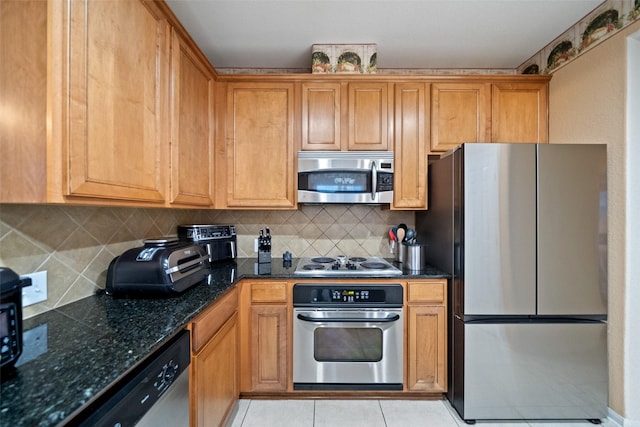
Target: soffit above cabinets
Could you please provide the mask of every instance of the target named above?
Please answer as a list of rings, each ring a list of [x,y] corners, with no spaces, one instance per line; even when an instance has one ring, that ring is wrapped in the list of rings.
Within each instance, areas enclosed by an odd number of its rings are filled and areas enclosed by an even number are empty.
[[[211,62],[215,68],[309,69],[311,65],[311,45],[316,44],[377,43],[378,69],[476,68],[515,69],[603,2],[599,0],[165,0],[172,10]]]

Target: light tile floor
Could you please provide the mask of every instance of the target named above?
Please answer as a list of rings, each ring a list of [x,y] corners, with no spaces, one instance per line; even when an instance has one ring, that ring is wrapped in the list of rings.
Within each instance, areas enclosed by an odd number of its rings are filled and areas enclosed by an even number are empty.
[[[416,426],[437,427],[468,427],[446,400],[277,400],[244,400],[239,401],[236,414],[229,424],[229,427],[408,427]],[[483,427],[594,427],[592,423],[586,421],[478,421],[476,426]],[[607,419],[600,426],[607,427],[619,427],[615,422]]]

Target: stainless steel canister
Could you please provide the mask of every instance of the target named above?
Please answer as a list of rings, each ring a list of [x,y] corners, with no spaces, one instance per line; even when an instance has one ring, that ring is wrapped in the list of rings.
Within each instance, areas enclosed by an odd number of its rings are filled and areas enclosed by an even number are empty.
[[[406,248],[406,252],[403,263],[402,268],[409,271],[420,271],[426,269],[426,256],[427,248],[426,244],[421,244],[417,243],[410,245],[404,245]]]

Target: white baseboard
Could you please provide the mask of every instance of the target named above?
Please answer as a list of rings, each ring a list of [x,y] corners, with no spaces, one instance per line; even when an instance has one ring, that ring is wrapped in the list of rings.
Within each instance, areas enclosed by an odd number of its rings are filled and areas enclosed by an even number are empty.
[[[616,424],[621,427],[640,427],[640,420],[634,420],[626,419],[610,408],[608,408],[608,419],[612,422]]]
[[[624,424],[624,418],[621,416],[616,412],[610,408],[608,408],[608,419],[613,422],[622,427]]]

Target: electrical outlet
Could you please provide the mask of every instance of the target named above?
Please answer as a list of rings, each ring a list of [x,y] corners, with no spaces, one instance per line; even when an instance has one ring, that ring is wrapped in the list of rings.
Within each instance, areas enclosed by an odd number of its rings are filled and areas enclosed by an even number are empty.
[[[257,253],[259,250],[259,240],[260,239],[256,238],[254,240],[254,253]]]
[[[20,278],[31,278],[32,284],[29,286],[22,288],[22,303],[23,307],[31,305],[47,300],[47,272],[45,271],[38,272],[24,275]]]

